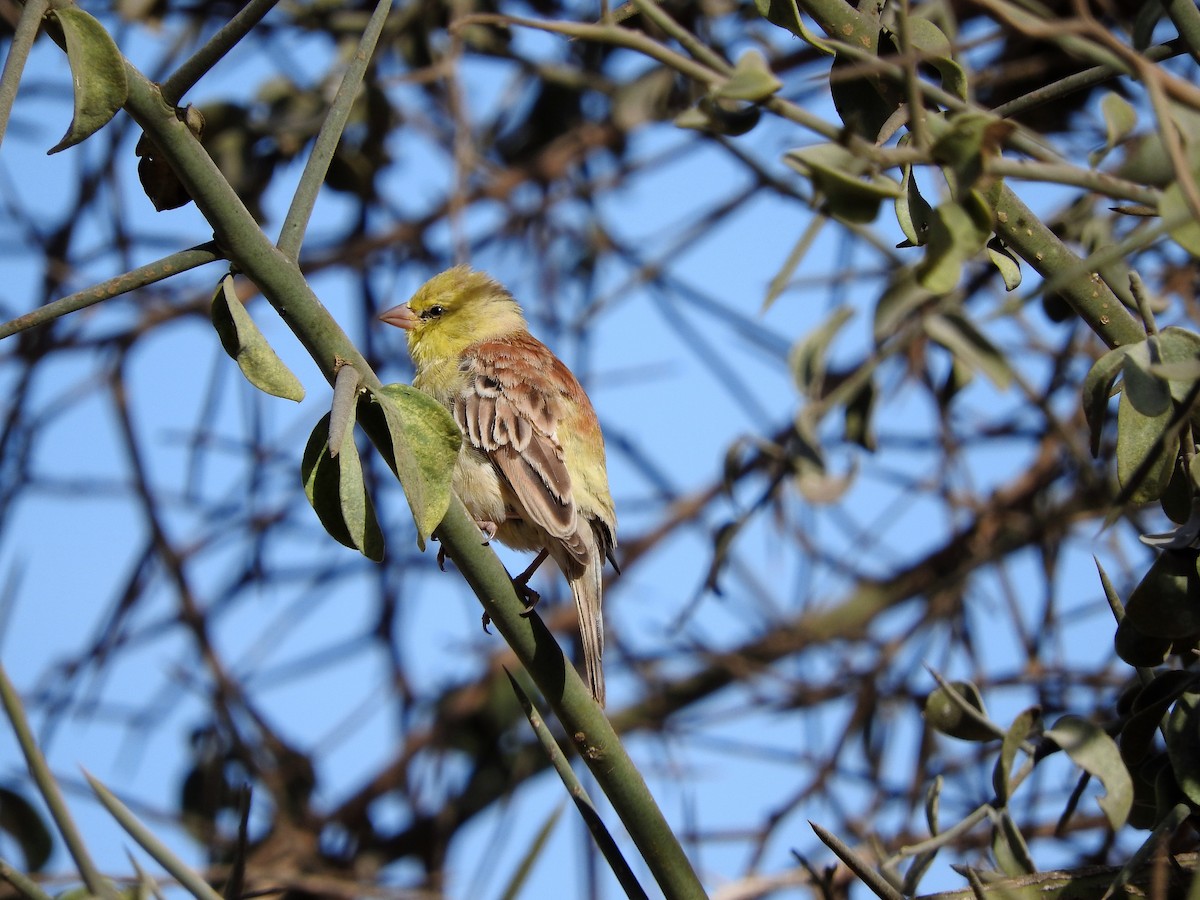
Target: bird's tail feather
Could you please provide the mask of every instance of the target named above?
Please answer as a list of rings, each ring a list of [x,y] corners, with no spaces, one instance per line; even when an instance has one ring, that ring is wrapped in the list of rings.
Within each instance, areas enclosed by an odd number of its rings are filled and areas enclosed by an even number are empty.
[[[586,681],[594,698],[602,708],[605,704],[605,683],[602,665],[603,643],[602,595],[603,585],[603,559],[597,541],[594,539],[588,542],[588,560],[576,576],[568,580],[577,608]]]

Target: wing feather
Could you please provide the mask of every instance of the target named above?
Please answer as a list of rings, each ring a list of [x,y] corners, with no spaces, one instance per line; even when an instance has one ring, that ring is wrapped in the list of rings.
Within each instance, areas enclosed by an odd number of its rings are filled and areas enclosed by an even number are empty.
[[[479,343],[464,354],[461,367],[469,379],[454,403],[454,416],[466,438],[492,460],[510,489],[515,501],[513,515],[543,528],[551,538],[558,540],[579,565],[587,564],[588,552],[572,490],[571,478],[556,431],[565,411],[564,398],[548,375],[553,359],[550,351],[532,337],[523,337],[515,347],[512,339]]]

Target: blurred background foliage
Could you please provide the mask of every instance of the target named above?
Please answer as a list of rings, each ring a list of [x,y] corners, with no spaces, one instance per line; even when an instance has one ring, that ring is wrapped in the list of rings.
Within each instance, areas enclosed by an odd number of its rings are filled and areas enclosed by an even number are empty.
[[[816,820],[904,895],[964,883],[948,864],[1009,875],[1103,863],[1107,885],[1157,824],[1177,853],[1195,846],[1186,822],[1200,800],[1194,682],[1196,555],[1189,527],[1194,489],[1195,240],[1188,187],[1199,141],[1193,17],[1178,3],[907,0],[859,10],[873,37],[830,56],[824,3],[666,2],[617,8],[628,41],[549,34],[502,16],[587,25],[600,19],[593,3],[413,0],[394,9],[332,164],[301,261],[314,286],[378,371],[408,379],[402,342],[372,322],[432,272],[463,258],[495,273],[523,300],[537,332],[581,374],[603,418],[619,515],[622,573],[608,584],[610,711],[715,897],[756,897],[798,886],[823,897],[845,896],[850,879],[804,821]],[[52,760],[116,767],[115,781],[152,821],[185,830],[218,881],[236,842],[240,785],[253,786],[248,887],[286,886],[291,896],[500,895],[552,825],[572,856],[590,858],[581,830],[552,818],[556,790],[501,668],[513,665],[500,640],[483,635],[461,581],[418,553],[403,499],[376,457],[366,467],[390,549],[378,566],[328,540],[298,489],[300,452],[325,399],[297,347],[245,280],[238,295],[310,391],[299,412],[238,382],[207,321],[217,270],[209,266],[8,338],[1,345],[0,506],[4,652]],[[71,111],[64,57],[43,37],[22,84],[3,158],[1,250],[12,273],[0,290],[6,319],[210,237],[193,209],[126,116],[50,163],[39,157]],[[180,102],[202,113],[202,143],[252,213],[271,234],[373,7],[358,2],[281,3]],[[242,4],[122,1],[87,5],[143,73],[165,79]],[[1109,321],[1087,327],[1075,294],[1091,274],[1137,315],[1178,336],[1106,357]],[[1008,234],[1001,179],[1078,258],[1110,250],[1048,286],[1039,255]],[[35,870],[51,859],[33,796],[15,764],[5,769],[0,826]],[[605,892],[596,868],[537,860],[563,895]],[[1085,760],[1055,752],[1098,733],[1122,737],[1120,762]],[[542,614],[569,642],[574,615],[548,580]],[[698,84],[676,59],[726,66],[719,86]],[[1132,604],[1119,657],[1112,644],[1122,597]],[[1093,800],[1125,791],[1132,810],[1116,816]],[[1109,417],[1111,386],[1145,385]],[[913,125],[914,83],[937,87]],[[1158,562],[1136,536],[1166,531]],[[0,0],[10,28],[21,5]]]

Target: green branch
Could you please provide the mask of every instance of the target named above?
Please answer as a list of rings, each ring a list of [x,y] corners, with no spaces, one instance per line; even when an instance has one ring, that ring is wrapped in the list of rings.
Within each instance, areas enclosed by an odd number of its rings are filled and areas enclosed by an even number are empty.
[[[479,529],[456,499],[435,534],[479,598],[486,612],[534,679],[617,812],[665,895],[671,898],[703,898],[703,888],[640,775],[612,727],[550,633],[536,615],[529,615],[515,592],[512,581],[493,550],[481,544]],[[166,156],[233,263],[253,281],[308,350],[330,383],[344,363],[355,366],[367,387],[377,387],[380,380],[310,288],[297,264],[269,241],[204,149],[151,82],[128,63],[129,95],[127,110]],[[389,434],[368,433],[377,446],[390,447]]]
[[[16,27],[0,79],[0,142],[3,141],[25,64],[41,24],[42,19],[49,7],[49,0],[29,0],[22,9],[20,18]]]
[[[176,105],[186,92],[198,82],[200,78],[227,54],[280,0],[250,0],[231,20],[222,27],[169,77],[161,85],[162,96],[169,104]]]
[[[211,241],[190,249],[177,252],[86,289],[54,301],[0,325],[0,339],[47,323],[55,319],[127,292],[141,288],[180,273],[223,258]]]

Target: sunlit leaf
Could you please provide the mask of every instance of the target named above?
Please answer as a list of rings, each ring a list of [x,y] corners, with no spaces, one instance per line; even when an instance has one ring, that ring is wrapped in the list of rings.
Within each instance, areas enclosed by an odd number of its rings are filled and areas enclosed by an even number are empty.
[[[1015,290],[1021,283],[1021,271],[1019,261],[998,237],[993,237],[986,246],[989,257],[1002,276],[1007,291]]]
[[[331,408],[330,428],[328,444],[331,456],[337,456],[345,441],[346,436],[354,425],[359,390],[362,380],[360,373],[352,365],[344,365],[339,368],[335,377],[334,392]]]
[[[1104,147],[1090,154],[1088,160],[1092,167],[1098,166],[1111,150],[1132,133],[1137,121],[1137,116],[1133,106],[1118,93],[1110,91],[1104,95],[1100,105],[1106,128],[1106,141]]]
[[[1067,753],[1075,764],[1098,780],[1106,791],[1106,795],[1097,799],[1113,830],[1119,829],[1128,817],[1133,797],[1133,787],[1130,775],[1121,758],[1120,752],[1115,742],[1101,727],[1078,716],[1068,715],[1059,719],[1052,728],[1045,732],[1045,737],[1052,741]]]
[[[74,5],[63,5],[50,13],[58,22],[64,34],[67,55],[72,74],[74,109],[73,117],[65,136],[48,152],[52,154],[79,143],[107,124],[124,104],[128,96],[128,85],[124,59],[112,38],[95,17]]]
[[[447,410],[431,397],[408,385],[389,384],[374,392],[372,402],[360,401],[359,418],[364,421],[371,416],[380,417],[382,426],[391,437],[390,454],[384,456],[400,481],[417,526],[418,542],[421,549],[446,514],[451,498],[451,479],[461,443],[461,433]]]
[[[1195,257],[1200,257],[1200,222],[1197,221],[1188,205],[1181,187],[1176,180],[1166,187],[1161,196],[1159,204],[1159,211],[1170,235],[1177,243]]]
[[[758,50],[749,50],[738,59],[732,75],[715,89],[715,96],[723,98],[756,102],[760,102],[767,99],[783,87],[783,83],[772,73],[766,60]]]
[[[275,353],[237,296],[233,276],[225,276],[214,295],[211,311],[212,322],[228,355],[236,361],[246,378],[257,388],[269,394],[298,402],[304,398],[305,392],[299,380]]]

